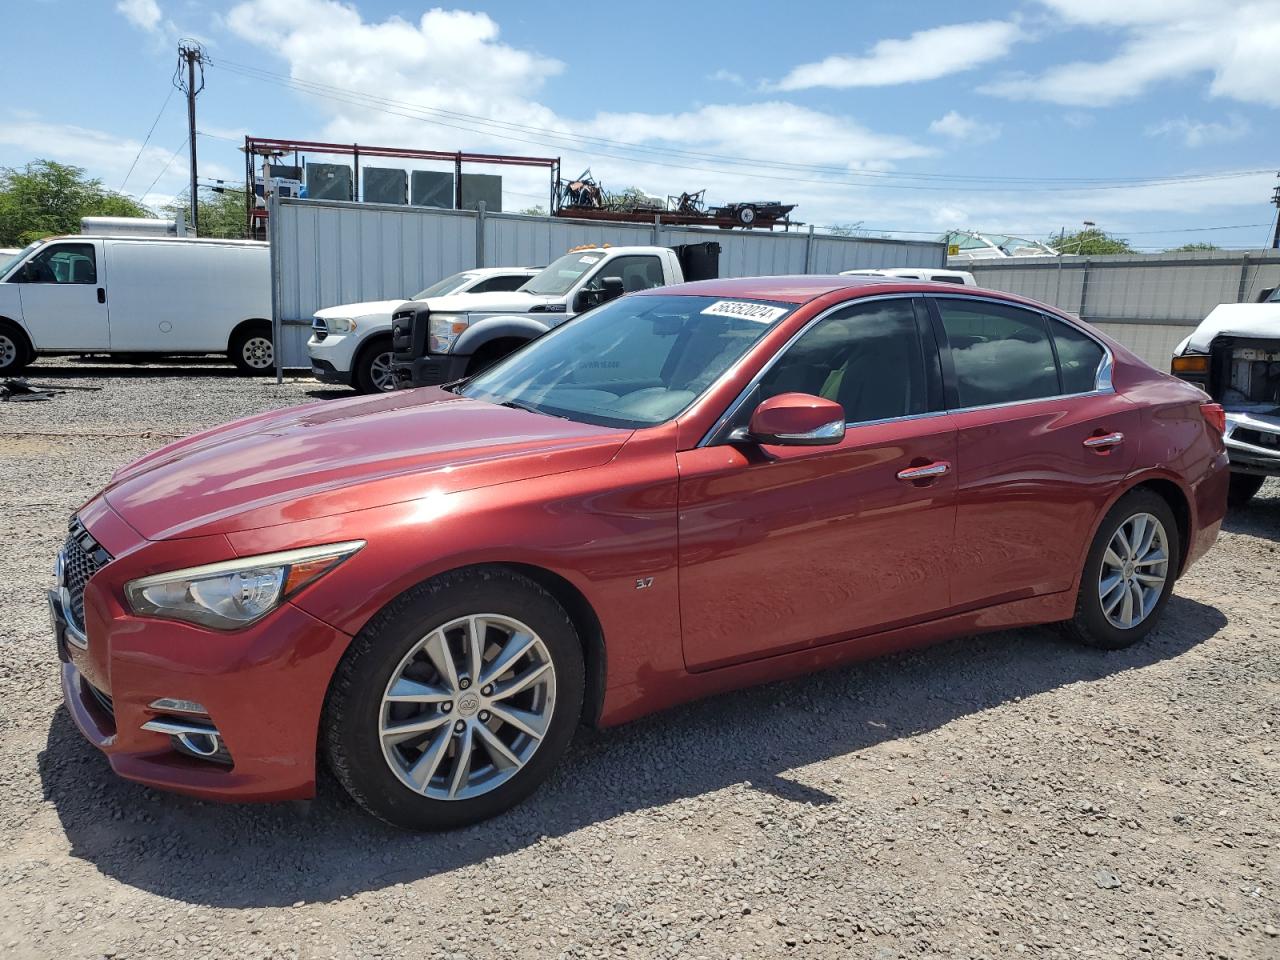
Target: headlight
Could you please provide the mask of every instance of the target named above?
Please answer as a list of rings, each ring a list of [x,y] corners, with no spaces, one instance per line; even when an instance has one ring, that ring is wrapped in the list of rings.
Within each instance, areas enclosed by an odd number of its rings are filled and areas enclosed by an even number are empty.
[[[365,541],[349,541],[234,560],[144,577],[126,584],[125,593],[133,612],[139,615],[184,621],[221,630],[233,630],[249,625],[267,614],[283,601],[334,568],[365,545]]]
[[[467,329],[470,321],[468,315],[446,314],[439,314],[431,313],[429,321],[428,351],[432,353],[447,353],[451,351],[458,336]]]
[[[350,333],[356,330],[356,320],[352,318],[325,318],[325,323],[328,331],[335,333]]]

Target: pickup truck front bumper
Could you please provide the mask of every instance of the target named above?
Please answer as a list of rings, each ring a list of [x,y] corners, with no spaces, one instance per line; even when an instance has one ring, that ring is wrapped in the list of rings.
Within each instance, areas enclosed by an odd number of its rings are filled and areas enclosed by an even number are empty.
[[[464,376],[471,356],[448,354],[443,355],[430,354],[408,361],[396,359],[392,364],[395,389],[405,389],[424,386],[435,386],[458,380]]]
[[[1226,415],[1227,428],[1224,439],[1232,471],[1269,476],[1280,476],[1280,416],[1252,412],[1227,410]]]

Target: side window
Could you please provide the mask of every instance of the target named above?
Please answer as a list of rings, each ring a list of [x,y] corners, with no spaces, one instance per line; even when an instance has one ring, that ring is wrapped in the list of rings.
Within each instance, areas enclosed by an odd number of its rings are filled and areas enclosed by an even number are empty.
[[[38,253],[26,266],[22,282],[54,284],[96,284],[97,280],[95,248],[93,244],[67,243],[54,245]]]
[[[963,278],[946,275],[936,275],[929,278],[936,282],[941,282],[961,285],[965,284]]]
[[[1067,394],[1086,393],[1096,389],[1097,373],[1105,352],[1092,338],[1066,323],[1050,320],[1049,325],[1057,352],[1062,383],[1063,392]]]
[[[495,276],[486,281],[485,290],[491,292],[507,292],[516,290],[523,286],[531,277],[522,275],[511,275],[507,276]]]
[[[935,299],[949,344],[961,407],[980,406],[1053,396],[1060,393],[1056,365],[1043,318],[1038,314],[1017,308],[979,301],[957,300],[940,297]]]
[[[592,289],[601,289],[603,278],[614,277],[622,281],[624,294],[661,286],[664,282],[661,264],[658,256],[624,256],[616,258],[605,265],[592,279],[587,286]]]
[[[928,406],[924,359],[911,299],[894,299],[854,305],[821,321],[796,341],[762,379],[757,402],[785,392],[808,393],[841,403],[849,424],[900,417],[925,412]]]

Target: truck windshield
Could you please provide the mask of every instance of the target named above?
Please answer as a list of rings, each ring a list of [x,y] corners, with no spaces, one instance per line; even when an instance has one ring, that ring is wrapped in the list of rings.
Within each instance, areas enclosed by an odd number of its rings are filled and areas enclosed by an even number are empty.
[[[1280,303],[1280,287],[1278,287],[1272,291],[1266,302],[1271,303]]]
[[[562,295],[568,292],[579,280],[585,274],[594,268],[604,257],[604,252],[599,250],[583,250],[566,254],[550,264],[526,283],[522,289],[523,292],[540,295]]]
[[[457,290],[466,284],[471,278],[471,273],[461,272],[442,279],[414,295],[411,299],[417,301],[437,297],[445,296]]]
[[[19,263],[23,261],[34,249],[40,245],[44,241],[36,241],[29,244],[16,254],[0,256],[0,280],[3,280],[8,273]]]
[[[459,391],[462,395],[581,422],[634,429],[666,422],[686,409],[776,324],[794,309],[794,304],[672,295],[627,296],[589,311],[559,327],[468,382]]]

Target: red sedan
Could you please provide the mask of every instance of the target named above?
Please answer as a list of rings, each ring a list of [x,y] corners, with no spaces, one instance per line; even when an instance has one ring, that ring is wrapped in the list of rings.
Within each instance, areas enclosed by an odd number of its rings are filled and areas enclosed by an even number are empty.
[[[1138,641],[1157,624],[1176,578],[1214,543],[1224,514],[1228,479],[1221,409],[1197,388],[1152,369],[1107,337],[1045,306],[993,292],[868,277],[776,277],[695,283],[626,296],[566,323],[484,373],[458,384],[271,412],[179,441],[124,468],[73,520],[50,598],[67,704],[78,726],[125,778],[204,797],[234,800],[308,797],[314,790],[318,753],[361,806],[387,821],[416,829],[459,826],[504,811],[533,791],[562,756],[579,721],[610,726],[692,698],[979,631],[1055,622],[1084,644],[1116,649]]]

